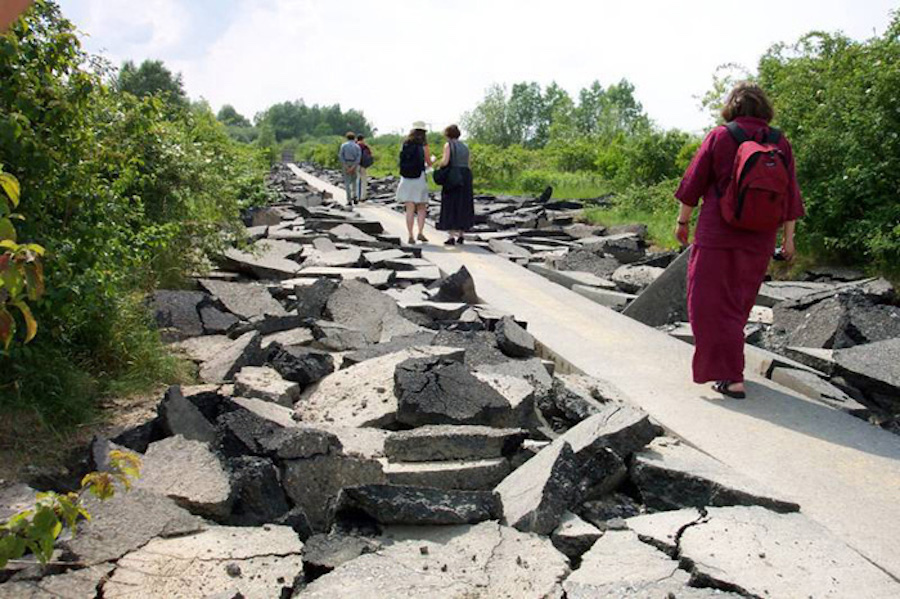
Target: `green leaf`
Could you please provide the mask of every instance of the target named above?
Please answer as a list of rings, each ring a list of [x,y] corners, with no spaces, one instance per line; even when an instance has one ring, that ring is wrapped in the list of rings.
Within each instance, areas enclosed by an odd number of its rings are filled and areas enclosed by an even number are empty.
[[[18,207],[20,196],[20,186],[18,180],[10,174],[6,173],[0,173],[0,185],[12,202],[14,207]]]
[[[12,222],[8,217],[0,218],[0,240],[10,240],[15,242],[17,238],[16,230]]]
[[[28,305],[21,301],[17,301],[12,304],[21,312],[26,323],[26,337],[25,342],[28,343],[34,338],[37,332],[37,324]]]

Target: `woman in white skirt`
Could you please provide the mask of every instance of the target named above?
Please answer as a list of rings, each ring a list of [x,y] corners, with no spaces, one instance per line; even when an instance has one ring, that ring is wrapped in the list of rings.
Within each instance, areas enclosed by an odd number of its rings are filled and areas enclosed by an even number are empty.
[[[397,201],[403,203],[406,209],[406,220],[409,237],[408,242],[412,245],[418,240],[424,242],[429,241],[423,234],[429,198],[425,169],[433,164],[429,151],[426,136],[426,125],[420,121],[413,124],[413,128],[404,142],[400,154],[400,168],[401,180],[397,190]],[[414,236],[414,225],[418,220],[418,235]]]

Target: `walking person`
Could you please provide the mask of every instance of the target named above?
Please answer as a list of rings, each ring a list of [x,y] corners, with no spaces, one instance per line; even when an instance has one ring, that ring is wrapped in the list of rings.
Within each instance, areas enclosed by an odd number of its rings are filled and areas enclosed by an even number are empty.
[[[357,197],[360,202],[365,202],[367,198],[367,189],[368,179],[367,170],[374,162],[374,158],[370,148],[365,142],[365,136],[361,134],[356,136],[357,144],[361,151],[361,155],[358,175],[358,192]]]
[[[347,198],[350,205],[355,204],[358,197],[358,177],[362,152],[356,141],[356,135],[352,132],[346,132],[346,141],[341,145],[338,153],[338,157],[341,164],[342,171]]]
[[[427,207],[429,199],[425,168],[432,166],[432,159],[429,152],[426,135],[426,124],[420,121],[413,123],[413,128],[404,142],[400,154],[400,169],[401,179],[397,191],[397,200],[405,205],[407,226],[409,237],[408,241],[410,245],[415,244],[416,240],[424,242],[428,241],[423,232],[427,213]],[[414,236],[414,225],[418,223],[418,235]]]
[[[464,233],[474,227],[474,205],[473,176],[470,167],[470,154],[468,146],[459,140],[461,134],[458,126],[454,124],[445,128],[443,133],[447,141],[444,146],[440,166],[442,171],[446,170],[446,176],[435,175],[435,181],[442,179],[441,210],[437,229],[449,232],[449,236],[445,244],[451,246],[464,243]]]
[[[714,381],[713,390],[725,396],[740,399],[747,397],[744,382],[744,328],[774,252],[779,225],[783,228],[781,256],[789,261],[795,254],[795,221],[804,215],[804,208],[795,174],[795,166],[790,142],[777,130],[768,126],[775,112],[764,91],[756,84],[742,81],[730,93],[721,114],[726,124],[715,128],[707,136],[691,162],[675,195],[682,203],[674,235],[684,245],[688,244],[691,215],[699,200],[703,198],[688,267],[688,312],[694,335],[693,380],[698,384]]]

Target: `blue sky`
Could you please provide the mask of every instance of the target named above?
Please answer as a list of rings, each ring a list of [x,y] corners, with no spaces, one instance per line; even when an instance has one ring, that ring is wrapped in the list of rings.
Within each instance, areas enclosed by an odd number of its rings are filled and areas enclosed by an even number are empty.
[[[461,114],[475,105],[491,82],[510,84],[521,80],[556,81],[573,94],[596,78],[606,85],[628,77],[649,115],[662,125],[697,131],[709,122],[695,99],[708,88],[716,65],[733,61],[752,68],[771,43],[791,42],[810,30],[842,31],[858,39],[886,29],[890,10],[900,7],[897,0],[787,0],[766,4],[778,10],[730,16],[748,3],[691,0],[364,0],[59,0],[65,14],[89,35],[86,46],[117,64],[124,59],[158,58],[183,75],[189,95],[206,98],[216,109],[227,102],[249,117],[275,102],[303,98],[307,103],[334,104],[362,109],[381,131],[404,130],[414,120],[425,120],[437,128],[458,120]]]

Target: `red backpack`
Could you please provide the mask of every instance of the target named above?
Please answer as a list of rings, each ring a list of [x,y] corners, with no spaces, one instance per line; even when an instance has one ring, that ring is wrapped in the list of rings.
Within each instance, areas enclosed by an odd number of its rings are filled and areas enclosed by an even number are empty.
[[[778,228],[784,220],[790,191],[790,177],[786,157],[777,145],[781,137],[779,130],[770,127],[760,142],[753,140],[733,121],[725,125],[738,145],[731,176],[727,188],[720,198],[720,206],[723,217],[727,223],[737,228],[754,231],[772,231]]]

